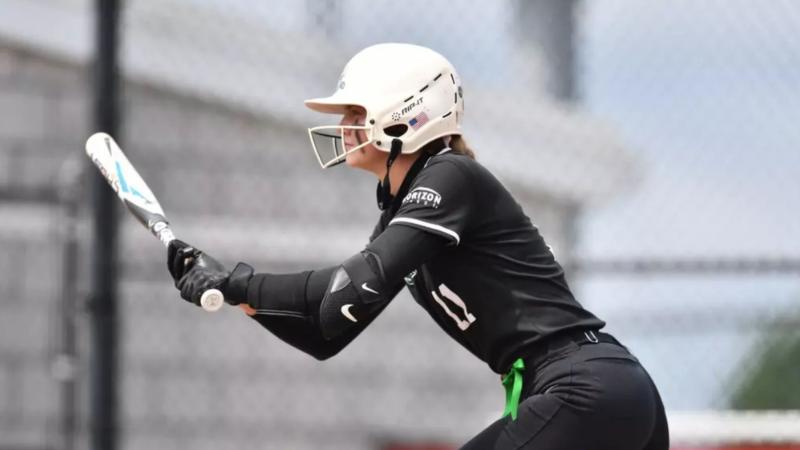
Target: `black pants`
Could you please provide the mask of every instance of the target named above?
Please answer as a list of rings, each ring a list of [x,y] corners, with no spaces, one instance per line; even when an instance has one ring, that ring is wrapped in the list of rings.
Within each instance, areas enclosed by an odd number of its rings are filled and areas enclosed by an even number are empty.
[[[559,339],[543,344],[549,346],[541,356],[525,359],[524,385],[516,421],[509,416],[495,422],[463,446],[461,450],[501,450],[520,449],[543,450],[667,450],[669,446],[668,428],[663,405],[657,390],[651,379],[635,357],[608,335],[598,333],[604,342],[594,342],[594,334],[582,339],[583,333],[574,333],[571,337]]]

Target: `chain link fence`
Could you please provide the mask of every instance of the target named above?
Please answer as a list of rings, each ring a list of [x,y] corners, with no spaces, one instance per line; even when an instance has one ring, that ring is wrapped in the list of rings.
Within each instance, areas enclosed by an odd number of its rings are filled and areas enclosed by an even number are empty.
[[[464,81],[465,137],[482,161],[514,192],[568,270],[576,292],[642,360],[662,390],[669,411],[729,408],[741,385],[760,368],[776,333],[796,337],[800,315],[800,216],[793,207],[800,195],[797,113],[800,100],[800,45],[795,37],[800,10],[793,2],[673,2],[510,0],[494,2],[366,1],[249,2],[241,0],[128,0],[122,12],[122,144],[166,210],[178,236],[230,264],[245,260],[261,271],[285,272],[327,266],[342,261],[364,246],[377,218],[373,177],[343,168],[319,171],[305,128],[339,121],[304,109],[302,100],[331,93],[346,60],[360,48],[382,41],[412,42],[437,49],[453,62]],[[463,442],[501,414],[504,396],[496,375],[443,334],[406,293],[401,294],[364,334],[334,359],[321,363],[283,344],[233,307],[210,315],[180,300],[165,269],[164,248],[128,217],[120,217],[120,427],[121,448],[359,449],[438,448]],[[3,301],[0,305],[0,448],[66,448],[69,435],[77,448],[87,447],[88,321],[84,305],[89,249],[88,202],[76,210],[60,192],[73,189],[88,196],[80,174],[58,177],[65,162],[79,155],[89,131],[88,59],[91,54],[91,3],[86,0],[6,0],[0,10],[0,188]]]
[[[791,2],[777,2],[761,8],[746,2],[673,2],[657,5],[618,1],[602,1],[583,4],[580,86],[583,107],[616,126],[638,158],[642,182],[600,208],[589,211],[582,218],[580,250],[585,268],[581,282],[583,298],[605,314],[618,331],[642,356],[660,384],[671,410],[727,408],[750,372],[765,362],[760,358],[773,334],[786,334],[796,342],[800,300],[798,284],[800,241],[790,238],[800,230],[800,216],[792,206],[800,194],[797,172],[800,155],[793,144],[800,139],[800,131],[794,125],[799,98],[795,89],[800,78],[800,48],[795,37],[800,11]]]

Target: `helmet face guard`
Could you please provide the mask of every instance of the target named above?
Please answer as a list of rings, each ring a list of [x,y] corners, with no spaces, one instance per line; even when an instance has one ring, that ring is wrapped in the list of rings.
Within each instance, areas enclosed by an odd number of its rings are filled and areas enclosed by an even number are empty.
[[[320,165],[323,169],[337,165],[345,161],[348,154],[361,149],[374,142],[373,135],[373,127],[354,125],[333,125],[331,126],[319,126],[308,129],[308,134],[315,154]],[[364,131],[368,139],[351,148],[346,148],[344,137],[345,132],[356,133],[359,131]]]

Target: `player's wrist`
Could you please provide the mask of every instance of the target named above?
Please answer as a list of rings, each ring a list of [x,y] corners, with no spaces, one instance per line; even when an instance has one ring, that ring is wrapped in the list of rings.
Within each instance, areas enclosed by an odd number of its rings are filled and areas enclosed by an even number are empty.
[[[254,274],[254,268],[243,262],[239,262],[230,273],[224,288],[224,295],[227,303],[235,305],[243,303],[248,303],[247,290],[250,281]]]

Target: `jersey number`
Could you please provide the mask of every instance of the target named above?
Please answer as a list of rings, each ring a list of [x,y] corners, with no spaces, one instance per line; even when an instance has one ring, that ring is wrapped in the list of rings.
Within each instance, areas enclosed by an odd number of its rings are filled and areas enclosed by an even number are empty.
[[[465,331],[470,325],[476,321],[476,317],[467,310],[465,302],[455,293],[442,283],[438,289],[441,294],[440,298],[436,291],[432,291],[433,298],[456,323],[460,330]],[[446,303],[441,297],[443,297],[460,308],[463,312],[465,320],[460,317],[449,308]]]

